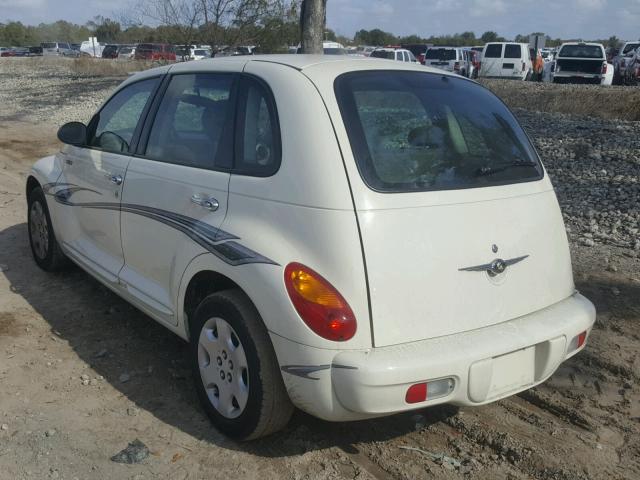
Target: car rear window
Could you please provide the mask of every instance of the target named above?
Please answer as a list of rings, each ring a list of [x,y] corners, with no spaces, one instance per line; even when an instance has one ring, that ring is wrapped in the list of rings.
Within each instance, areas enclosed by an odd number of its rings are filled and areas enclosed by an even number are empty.
[[[441,61],[456,60],[456,51],[453,49],[428,49],[425,55],[425,59],[432,60],[443,60]]]
[[[324,48],[322,52],[326,55],[347,55],[347,53],[346,49],[342,48]]]
[[[488,58],[501,58],[502,54],[502,44],[488,44],[486,48],[486,50],[483,56],[483,57]]]
[[[558,56],[561,57],[587,58],[598,59],[603,59],[604,55],[601,47],[594,45],[564,45],[561,49]]]
[[[640,48],[640,43],[630,43],[626,45],[625,44],[624,50],[623,48],[622,54],[625,54],[633,50],[636,50],[639,46]]]
[[[506,46],[505,44],[505,49],[504,58],[518,58],[518,59],[522,57],[522,50],[521,45],[515,44],[507,44]]]
[[[542,178],[542,168],[528,138],[511,113],[497,97],[486,89],[470,81],[432,73],[389,71],[367,71],[344,74],[336,79],[335,89],[340,109],[357,165],[362,178],[369,187],[379,192],[404,192],[472,188],[532,181]]]
[[[370,56],[371,57],[375,58],[379,58],[395,60],[395,53],[396,52],[392,51],[376,50],[378,51],[373,51]]]

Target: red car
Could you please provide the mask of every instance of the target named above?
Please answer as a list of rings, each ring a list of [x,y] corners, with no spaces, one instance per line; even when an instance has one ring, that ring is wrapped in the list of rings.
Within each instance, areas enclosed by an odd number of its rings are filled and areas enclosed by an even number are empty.
[[[145,44],[139,44],[136,49],[134,58],[142,60],[157,60],[176,61],[176,54],[174,46],[169,44],[149,43]]]

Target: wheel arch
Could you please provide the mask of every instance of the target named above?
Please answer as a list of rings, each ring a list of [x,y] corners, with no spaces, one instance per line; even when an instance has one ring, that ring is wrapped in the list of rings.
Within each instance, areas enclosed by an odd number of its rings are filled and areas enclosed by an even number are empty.
[[[28,198],[31,193],[36,187],[40,187],[41,185],[37,178],[33,175],[32,174],[28,176],[25,187],[26,189],[25,193],[27,198]]]

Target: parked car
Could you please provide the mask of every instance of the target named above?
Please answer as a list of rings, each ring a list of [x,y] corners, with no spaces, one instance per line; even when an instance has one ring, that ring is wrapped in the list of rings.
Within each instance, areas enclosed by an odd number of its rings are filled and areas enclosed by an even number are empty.
[[[43,49],[43,56],[68,56],[73,57],[77,56],[77,52],[71,49],[70,43],[65,42],[44,42],[40,44]]]
[[[474,79],[477,78],[479,68],[480,64],[478,52],[468,49],[463,49],[463,56],[464,60],[460,70],[460,74],[465,77]]]
[[[546,63],[554,60],[554,55],[552,49],[546,48],[544,48],[540,50],[540,51],[543,61]]]
[[[30,46],[32,47],[28,47],[28,48],[29,51],[28,56],[42,56],[43,54],[43,48],[40,46]]]
[[[337,42],[333,42],[325,41],[323,44],[323,53],[326,55],[347,55],[347,52],[343,45]],[[302,53],[301,45],[298,45],[296,53],[298,54]]]
[[[530,58],[532,65],[532,79],[536,81],[541,81],[543,76],[544,64],[544,60],[540,49],[530,48],[529,50]]]
[[[11,57],[15,56],[15,53],[13,48],[7,47],[0,47],[0,57]]]
[[[380,47],[382,48],[377,48],[368,56],[371,58],[379,58],[399,61],[404,62],[419,63],[411,51],[402,48],[390,47]]]
[[[134,58],[140,60],[169,61],[176,61],[176,53],[173,45],[158,43],[144,43],[138,45],[135,51]]]
[[[625,85],[636,86],[639,84],[640,76],[640,47],[634,51],[633,56],[628,59],[624,71],[624,76],[621,82]]]
[[[61,270],[70,259],[122,297],[189,342],[189,360],[203,407],[217,429],[234,438],[253,439],[280,429],[287,423],[294,405],[316,417],[336,421],[363,419],[446,403],[471,406],[499,400],[545,381],[563,362],[583,349],[596,317],[592,304],[575,290],[567,239],[556,195],[529,138],[502,101],[485,88],[459,76],[417,65],[348,58],[339,62],[302,55],[240,57],[164,66],[130,75],[86,125],[74,121],[61,127],[57,136],[65,145],[59,153],[37,161],[26,179],[28,236],[35,263],[45,271]]]
[[[103,50],[106,46],[106,44],[102,42],[93,42],[88,40],[81,43],[80,52],[81,56],[100,58]]]
[[[424,65],[451,72],[460,73],[465,60],[463,50],[462,48],[454,47],[430,47],[425,54],[425,61]]]
[[[114,44],[107,44],[102,51],[101,56],[101,58],[111,59],[115,59],[118,58],[118,54],[120,47],[120,45]]]
[[[425,63],[425,54],[428,48],[432,46],[431,44],[401,44],[401,48],[408,50],[414,55],[418,62],[424,65]]]
[[[211,57],[210,51],[206,49],[205,49],[198,48],[194,49],[191,55],[191,59],[194,60],[201,60],[206,59]]]
[[[136,46],[128,45],[126,45],[121,47],[118,51],[118,59],[133,59],[135,56]]]
[[[627,59],[628,61],[633,57],[635,50],[640,47],[640,41],[636,42],[626,42],[611,62],[614,70],[613,75],[613,82],[615,85],[622,83],[622,79],[624,78]]]
[[[598,43],[572,42],[562,44],[554,62],[552,69],[551,81],[555,83],[580,83],[604,85],[612,85],[614,74],[614,69],[613,65],[607,63],[604,46]]]
[[[523,43],[505,42],[492,42],[486,44],[483,51],[481,65],[479,75],[480,78],[502,78],[524,80],[528,80],[531,78],[533,69],[528,44]]]

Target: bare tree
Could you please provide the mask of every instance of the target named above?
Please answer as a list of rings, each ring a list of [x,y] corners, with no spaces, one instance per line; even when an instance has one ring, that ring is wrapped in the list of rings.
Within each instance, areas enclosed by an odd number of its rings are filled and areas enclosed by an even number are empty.
[[[324,30],[326,22],[326,0],[302,0],[300,17],[301,35],[301,47],[302,53],[319,54],[323,54],[323,44]]]
[[[139,3],[137,8],[139,16],[143,18],[147,18],[164,26],[171,27],[178,33],[182,44],[188,44],[192,42],[202,21],[202,6],[200,1],[192,0],[144,0]]]

